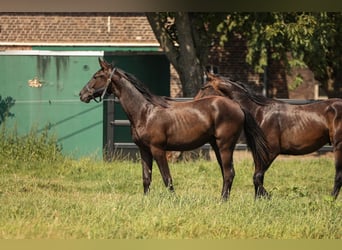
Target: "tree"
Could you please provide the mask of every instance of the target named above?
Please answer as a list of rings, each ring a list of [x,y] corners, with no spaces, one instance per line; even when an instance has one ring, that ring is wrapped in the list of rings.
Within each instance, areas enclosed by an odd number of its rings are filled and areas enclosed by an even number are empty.
[[[329,97],[336,97],[341,96],[342,78],[342,59],[341,55],[342,49],[342,44],[340,43],[342,36],[342,13],[310,13],[294,12],[289,13],[269,12],[259,13],[231,13],[225,21],[221,23],[219,28],[223,33],[220,40],[223,42],[228,39],[231,34],[238,33],[246,38],[248,51],[246,59],[249,64],[253,66],[256,72],[263,73],[265,69],[269,69],[273,62],[283,63],[285,69],[288,70],[295,66],[305,67],[308,66],[313,72],[315,77],[322,85]]]
[[[160,13],[145,13],[156,37],[170,62],[177,72],[180,78],[183,90],[183,96],[194,96],[203,84],[203,78],[205,71],[205,67],[209,49],[213,39],[217,36],[215,32],[218,23],[222,21],[222,13],[217,15],[209,13],[165,12]]]
[[[307,46],[303,46],[301,56],[305,62],[314,73],[316,79],[321,83],[323,88],[329,97],[342,97],[342,45],[341,41],[342,37],[342,13],[328,13],[325,12],[321,13],[311,13],[310,15],[314,21],[314,31]]]
[[[342,35],[342,13],[310,12],[280,12],[214,13],[186,13],[182,12],[170,13],[165,12],[161,13],[146,13],[148,20],[160,44],[169,60],[178,73],[183,87],[183,96],[193,96],[202,85],[209,50],[214,41],[220,40],[221,45],[234,36],[242,36],[247,44],[246,62],[251,65],[256,73],[266,73],[269,89],[280,78],[277,88],[287,88],[286,75],[292,67],[308,67],[313,71],[315,78],[319,81],[329,97],[341,97],[342,89],[342,45],[341,41]]]

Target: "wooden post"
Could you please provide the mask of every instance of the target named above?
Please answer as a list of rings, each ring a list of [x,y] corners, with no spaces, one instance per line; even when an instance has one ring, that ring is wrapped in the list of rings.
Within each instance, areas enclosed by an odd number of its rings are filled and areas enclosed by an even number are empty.
[[[105,161],[111,161],[113,157],[114,151],[114,126],[110,123],[115,120],[114,103],[114,97],[115,96],[111,95],[104,99],[104,118],[103,116],[104,121],[104,125],[103,129],[104,131],[103,146],[103,156]]]

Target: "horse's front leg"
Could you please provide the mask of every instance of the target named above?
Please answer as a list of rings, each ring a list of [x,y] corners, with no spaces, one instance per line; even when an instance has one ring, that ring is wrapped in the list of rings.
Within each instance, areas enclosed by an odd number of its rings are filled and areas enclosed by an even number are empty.
[[[152,179],[152,170],[153,158],[151,152],[145,149],[141,148],[140,149],[141,158],[142,166],[142,173],[143,183],[144,193],[145,195],[148,194],[150,186]]]
[[[342,185],[342,150],[338,148],[339,149],[335,149],[334,156],[335,154],[335,178],[334,185],[332,193],[333,198],[336,199],[337,199],[338,196]]]
[[[232,156],[233,152],[234,151],[230,150],[223,153],[221,153],[222,165],[223,184],[221,196],[223,201],[227,201],[230,195],[231,189],[235,175],[235,173],[233,161],[233,157]]]
[[[173,192],[174,191],[172,179],[170,172],[169,167],[166,156],[166,151],[163,150],[158,148],[153,148],[151,149],[153,157],[156,161],[160,171],[163,181],[165,185],[169,190]]]

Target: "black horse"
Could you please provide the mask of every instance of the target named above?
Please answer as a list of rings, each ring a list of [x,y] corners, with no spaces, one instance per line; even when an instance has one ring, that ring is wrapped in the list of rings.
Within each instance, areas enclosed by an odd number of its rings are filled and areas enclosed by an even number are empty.
[[[301,155],[313,152],[317,150],[328,143],[332,144],[334,150],[336,174],[332,195],[335,199],[337,198],[342,184],[342,99],[330,99],[303,105],[293,105],[277,100],[254,94],[247,88],[243,84],[235,82],[223,77],[208,74],[208,81],[196,95],[195,100],[206,96],[213,95],[225,96],[239,103],[241,107],[249,110],[265,134],[270,150],[266,164],[262,164],[259,160],[255,162],[255,172],[253,177],[256,197],[261,196],[269,196],[263,185],[265,173],[275,158],[280,154],[297,155]]]
[[[182,151],[195,149],[209,142],[216,154],[217,160],[221,168],[223,183],[221,195],[225,201],[229,196],[234,177],[233,159],[233,151],[240,134],[243,128],[247,136],[249,145],[259,165],[264,164],[267,157],[267,146],[264,135],[259,127],[248,112],[242,110],[238,104],[224,97],[210,97],[188,102],[177,102],[167,98],[154,95],[132,75],[112,66],[99,58],[100,68],[80,92],[80,100],[87,103],[105,93],[113,93],[119,100],[131,124],[132,137],[140,151],[142,163],[144,194],[148,193],[151,181],[153,159],[156,160],[165,185],[173,192],[172,180],[166,156],[166,151]]]

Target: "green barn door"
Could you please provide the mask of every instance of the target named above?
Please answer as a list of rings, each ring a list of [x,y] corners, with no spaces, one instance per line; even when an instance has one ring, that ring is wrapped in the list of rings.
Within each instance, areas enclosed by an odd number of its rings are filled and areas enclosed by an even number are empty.
[[[105,59],[109,62],[113,62],[117,67],[122,69],[127,72],[132,74],[137,77],[140,81],[146,85],[153,94],[164,96],[170,96],[170,65],[165,55],[157,54],[145,54],[141,55],[105,55]],[[111,96],[104,107],[104,147],[109,147],[108,150],[112,152],[112,143],[132,143],[130,128],[127,126],[112,126],[110,123],[113,119],[118,120],[127,120],[127,116],[122,109],[120,104],[109,100],[114,98]],[[114,117],[112,116],[114,111]]]

